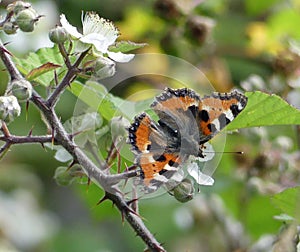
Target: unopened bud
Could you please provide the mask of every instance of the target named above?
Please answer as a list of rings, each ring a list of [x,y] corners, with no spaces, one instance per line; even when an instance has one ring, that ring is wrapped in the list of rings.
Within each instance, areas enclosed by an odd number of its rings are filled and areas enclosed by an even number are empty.
[[[11,91],[14,96],[19,100],[17,101],[23,102],[21,101],[26,101],[31,98],[32,94],[32,86],[30,82],[24,79],[20,79],[22,80],[13,80],[11,83]]]
[[[39,17],[35,10],[33,8],[29,8],[21,11],[16,15],[16,23],[20,29],[21,30],[24,32],[31,32],[34,30],[34,26],[35,22],[37,22]]]
[[[174,197],[180,202],[184,203],[193,199],[194,193],[194,188],[193,181],[189,179],[185,178],[187,179],[183,179],[177,186],[172,189]]]
[[[21,108],[16,97],[14,96],[0,96],[0,119],[8,123],[14,120],[15,118],[19,116],[21,112]]]
[[[98,79],[102,79],[113,76],[115,73],[115,62],[105,57],[99,57],[96,61],[94,67],[94,77],[96,77]]]
[[[6,34],[10,35],[11,34],[15,34],[18,28],[16,25],[11,22],[7,21],[8,22],[5,22],[3,26],[3,30]]]
[[[125,142],[126,137],[127,133],[126,127],[127,129],[130,125],[130,122],[125,118],[121,116],[117,116],[119,117],[114,117],[110,120],[111,134],[113,140],[116,147],[121,143],[124,141]]]
[[[79,165],[76,165],[76,164],[71,167],[65,167],[61,166],[56,168],[54,176],[54,178],[57,184],[61,186],[68,186],[74,182],[79,181],[78,179],[79,179],[86,176],[83,172]]]
[[[17,2],[14,2],[8,5],[6,9],[7,9],[8,12],[15,12],[13,13],[17,14],[21,11],[25,9],[27,9],[31,7],[31,4],[27,2],[19,1],[15,1]]]
[[[182,15],[182,14],[175,0],[157,0],[154,5],[155,10],[161,18],[165,19],[166,20],[170,20],[175,21],[179,19]]]
[[[69,37],[69,35],[66,30],[65,28],[59,26],[54,28],[49,31],[49,37],[52,42],[57,44],[65,42]]]
[[[215,26],[215,23],[213,19],[205,17],[197,16],[190,16],[188,20],[186,25],[186,29],[185,34],[189,40],[195,44],[200,45],[198,44],[202,45],[206,40],[209,36],[213,27]]]

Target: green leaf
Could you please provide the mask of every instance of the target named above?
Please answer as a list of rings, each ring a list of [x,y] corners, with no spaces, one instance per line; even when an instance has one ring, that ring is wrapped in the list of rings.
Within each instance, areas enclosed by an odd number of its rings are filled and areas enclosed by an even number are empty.
[[[131,119],[136,115],[142,111],[149,109],[149,105],[153,100],[144,100],[139,102],[135,102],[127,101],[118,97],[114,96],[107,91],[106,87],[99,83],[94,81],[86,81],[85,85],[77,81],[74,81],[71,86],[70,91],[81,100],[96,111],[102,115],[106,120],[110,120],[114,117],[122,115],[126,118]]]
[[[241,128],[254,127],[262,126],[285,125],[300,125],[300,111],[294,107],[290,105],[280,97],[273,94],[269,94],[258,91],[254,92],[248,92],[245,94],[248,98],[248,102],[245,109],[241,113],[233,122],[228,125],[227,130],[233,130]]]
[[[299,210],[300,204],[300,186],[297,187],[289,188],[275,195],[271,198],[273,204],[277,207],[284,213],[294,218],[299,222],[300,222],[300,214]]]
[[[99,83],[92,81],[87,81],[85,85],[77,81],[76,81],[72,83],[72,85],[70,91],[90,107],[99,112],[105,119],[109,120],[114,116],[118,115],[119,114],[118,109],[118,103],[117,101],[113,101],[113,95],[109,94],[105,87]]]
[[[137,49],[141,48],[147,45],[146,43],[136,43],[129,41],[121,41],[109,47],[109,51],[116,52],[121,52],[123,53],[131,51]]]
[[[41,48],[36,52],[32,52],[28,54],[26,58],[20,58],[14,57],[13,59],[17,67],[22,74],[26,76],[29,75],[30,79],[44,86],[49,86],[54,79],[54,70],[60,65],[64,65],[64,61],[61,55],[57,46],[50,48]],[[57,75],[61,75],[66,69],[62,68]],[[52,68],[45,68],[43,67],[48,65],[57,66]],[[38,66],[43,68],[39,70],[36,70]]]
[[[61,67],[62,66],[52,63],[48,62],[32,70],[27,74],[26,79],[30,81],[33,80],[41,75],[42,75],[57,68]]]

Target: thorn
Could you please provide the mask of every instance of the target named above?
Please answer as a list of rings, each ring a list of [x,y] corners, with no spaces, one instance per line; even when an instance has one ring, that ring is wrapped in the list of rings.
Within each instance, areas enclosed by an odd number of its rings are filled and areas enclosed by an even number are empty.
[[[59,82],[58,79],[57,73],[55,69],[54,73],[54,77],[55,85],[57,86]]]
[[[124,189],[127,184],[129,178],[125,178],[127,179],[124,179],[124,183],[123,187]],[[128,167],[126,163],[125,164],[125,171],[128,172]]]
[[[118,150],[117,153],[117,173],[120,173],[121,171],[121,156]]]
[[[132,199],[126,202],[128,206],[129,206],[134,203],[138,202],[139,198],[136,198]]]
[[[138,166],[135,164],[127,168],[127,171],[130,171],[136,169]]]
[[[69,166],[68,167],[66,171],[68,171],[77,163],[73,160]]]
[[[125,210],[126,210],[135,215],[141,218],[141,219],[145,219],[142,217],[136,212],[128,206],[125,207],[127,208],[122,210],[122,213],[124,211],[125,213]]]
[[[87,131],[88,130],[83,130],[70,134],[71,139],[74,139],[72,138],[78,135]]]
[[[34,126],[32,126],[27,136],[30,137],[32,136],[32,134]]]
[[[88,178],[87,187],[86,188],[86,192],[90,191],[89,190],[89,188],[91,184],[90,180],[91,182],[90,178]]]
[[[8,54],[12,57],[13,57],[13,54],[6,49],[5,47],[1,47],[2,51]],[[8,42],[3,45],[5,46],[9,43]]]
[[[26,122],[28,118],[28,116],[29,102],[29,101],[28,99],[26,102]]]
[[[109,200],[109,199],[106,194],[98,201],[99,202],[95,205],[100,205],[102,203],[107,200]]]
[[[54,145],[54,129],[52,126],[51,135],[52,137],[51,142],[53,148]]]

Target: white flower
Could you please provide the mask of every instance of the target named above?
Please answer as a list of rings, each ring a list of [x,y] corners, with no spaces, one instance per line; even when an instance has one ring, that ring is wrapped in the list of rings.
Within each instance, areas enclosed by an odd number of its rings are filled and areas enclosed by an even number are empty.
[[[208,175],[201,172],[201,163],[207,162],[213,158],[215,153],[213,147],[210,143],[204,143],[202,147],[202,153],[204,157],[192,157],[190,156],[186,164],[186,168],[189,175],[194,178],[195,181],[200,185],[213,185],[214,183],[214,179]]]
[[[213,185],[214,183],[214,179],[208,175],[205,174],[201,172],[197,163],[196,162],[192,162],[187,166],[187,170],[190,176],[194,178],[194,180],[198,183],[196,184],[203,185]]]
[[[121,52],[113,52],[109,51],[109,46],[113,45],[118,37],[119,33],[117,29],[113,23],[99,16],[93,12],[88,12],[84,15],[82,12],[82,20],[83,32],[82,34],[78,32],[76,27],[72,26],[67,20],[64,14],[61,14],[60,18],[60,22],[63,28],[65,28],[72,38],[79,40],[82,43],[79,43],[76,49],[77,51],[82,52],[88,49],[92,45],[95,52],[97,54],[107,55],[108,57],[117,62],[127,62],[134,58],[134,54],[124,54]]]
[[[198,185],[208,185],[210,186],[214,184],[214,179],[208,175],[203,173],[201,170],[202,165],[200,164],[206,162],[212,159],[213,158],[215,153],[213,148],[211,144],[209,143],[205,143],[202,149],[204,157],[198,157],[190,156],[185,162],[182,166],[180,170],[173,175],[171,179],[177,183],[181,182],[184,178],[185,177],[184,170],[186,170],[190,177],[191,175]]]

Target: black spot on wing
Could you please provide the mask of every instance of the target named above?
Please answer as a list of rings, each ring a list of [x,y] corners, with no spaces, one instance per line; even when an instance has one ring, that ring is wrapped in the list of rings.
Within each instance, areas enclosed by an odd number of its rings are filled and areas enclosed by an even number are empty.
[[[166,172],[168,171],[165,169],[163,169],[159,171],[160,176],[161,175],[165,173]]]
[[[165,162],[166,161],[166,157],[163,155],[153,155],[153,159],[156,161],[161,162]]]
[[[206,110],[202,110],[200,111],[199,112],[199,117],[202,121],[207,122],[209,121],[209,115],[207,111]]]
[[[188,107],[188,109],[192,114],[194,118],[196,117],[198,109],[199,108],[194,105],[191,105],[193,106]]]
[[[179,163],[172,161],[174,160],[169,160],[168,165],[172,167],[178,167],[179,165]]]
[[[231,110],[234,117],[236,117],[240,112],[239,108],[238,110],[238,105],[234,104],[233,103],[230,107],[230,111]]]
[[[214,133],[218,131],[217,130],[214,124],[210,123],[206,126],[209,128],[210,132]]]

